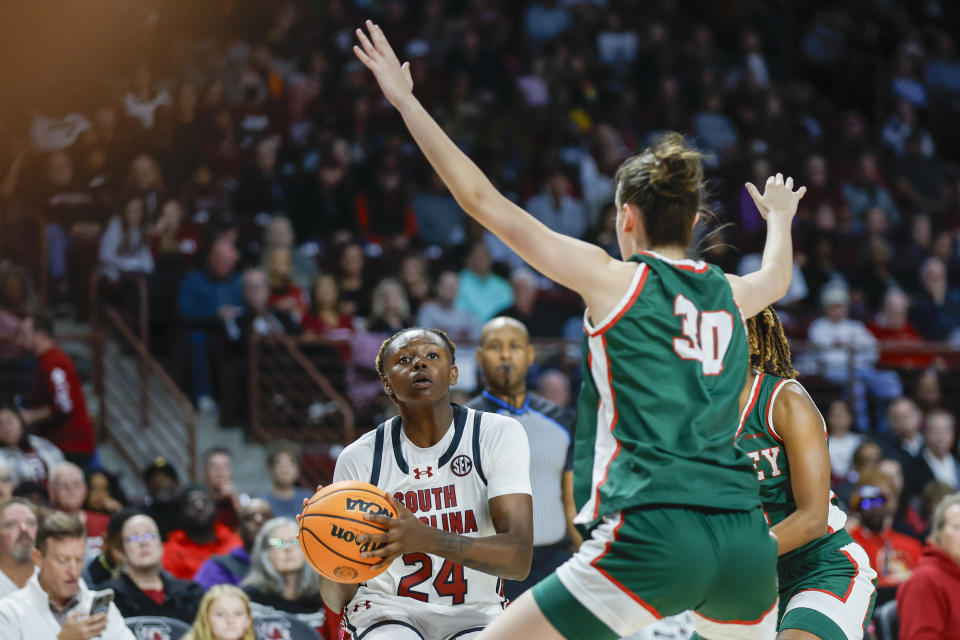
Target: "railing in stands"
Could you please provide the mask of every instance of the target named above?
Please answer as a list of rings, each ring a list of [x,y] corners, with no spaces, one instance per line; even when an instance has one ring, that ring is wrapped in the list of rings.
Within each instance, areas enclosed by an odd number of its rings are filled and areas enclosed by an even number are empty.
[[[91,325],[94,334],[99,336],[94,362],[101,374],[96,376],[101,395],[100,427],[104,440],[110,441],[122,458],[135,470],[142,469],[161,453],[176,466],[187,469],[190,478],[196,478],[197,469],[196,432],[196,414],[193,405],[148,350],[149,338],[146,280],[142,277],[137,279],[138,337],[116,308],[99,300],[96,281],[91,284]],[[105,340],[108,333],[115,338],[115,344]],[[106,351],[115,350],[107,359]]]
[[[277,438],[288,438],[302,442],[323,442],[337,444],[350,443],[355,437],[354,413],[352,405],[293,339],[285,337],[266,337],[253,334],[250,339],[249,352],[249,374],[251,433],[257,441],[268,442]]]

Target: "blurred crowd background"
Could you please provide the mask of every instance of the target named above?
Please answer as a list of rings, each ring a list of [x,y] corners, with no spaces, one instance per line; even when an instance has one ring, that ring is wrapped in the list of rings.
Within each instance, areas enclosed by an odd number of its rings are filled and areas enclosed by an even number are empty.
[[[0,122],[0,383],[12,427],[0,434],[16,472],[18,455],[30,455],[50,468],[15,491],[59,509],[51,476],[61,451],[87,473],[89,513],[111,513],[127,505],[189,504],[177,488],[201,480],[225,506],[248,508],[204,473],[173,472],[173,486],[122,496],[116,477],[130,471],[107,467],[96,453],[95,439],[108,440],[110,431],[97,417],[75,418],[81,391],[67,409],[55,383],[44,390],[45,356],[62,327],[83,331],[96,325],[100,306],[110,306],[138,339],[116,354],[155,360],[207,419],[202,428],[247,426],[258,417],[249,398],[252,339],[286,337],[355,413],[355,434],[365,432],[391,411],[375,377],[373,357],[384,335],[416,324],[443,328],[461,345],[462,399],[479,384],[471,351],[486,319],[507,314],[525,323],[543,355],[530,372],[530,387],[562,405],[573,406],[579,377],[576,363],[583,308],[576,296],[531,271],[508,248],[469,220],[439,182],[352,51],[354,27],[374,17],[412,69],[417,97],[503,192],[553,229],[596,243],[617,256],[613,173],[621,161],[667,130],[683,131],[707,154],[708,209],[691,252],[740,274],[758,268],[766,228],[742,184],[781,171],[809,187],[794,224],[795,269],[790,294],[778,305],[804,382],[818,400],[828,425],[835,487],[855,517],[865,477],[887,497],[879,522],[851,518],[884,556],[880,587],[894,588],[911,573],[938,499],[960,488],[954,421],[960,402],[960,82],[960,11],[949,2],[680,2],[676,0],[402,1],[396,0],[88,1],[50,9],[49,3],[10,3],[3,8]],[[269,468],[279,495],[289,496],[301,455],[295,448],[279,456],[295,469]],[[181,514],[172,505],[167,515],[152,514],[169,545]],[[173,452],[160,449],[142,479],[149,484]],[[74,377],[91,398],[91,369],[79,359]],[[308,421],[288,435],[301,444],[317,441]],[[329,396],[303,405],[307,418],[325,415]],[[29,432],[51,444],[25,444]]]

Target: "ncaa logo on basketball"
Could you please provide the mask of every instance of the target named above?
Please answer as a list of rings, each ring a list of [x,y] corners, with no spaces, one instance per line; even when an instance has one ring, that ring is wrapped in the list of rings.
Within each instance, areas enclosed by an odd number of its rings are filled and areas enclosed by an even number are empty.
[[[466,455],[458,455],[450,462],[450,467],[452,471],[456,476],[461,477],[465,476],[471,472],[473,466],[471,458]]]

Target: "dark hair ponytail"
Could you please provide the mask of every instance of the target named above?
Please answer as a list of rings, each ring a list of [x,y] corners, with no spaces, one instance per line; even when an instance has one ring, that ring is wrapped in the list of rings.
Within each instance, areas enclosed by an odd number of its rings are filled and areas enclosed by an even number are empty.
[[[695,218],[700,209],[703,181],[703,155],[689,145],[682,135],[672,132],[660,138],[655,145],[623,162],[616,172],[617,198],[618,209],[624,203],[636,205],[642,212],[645,230],[651,246],[677,245],[684,246],[689,244]]]

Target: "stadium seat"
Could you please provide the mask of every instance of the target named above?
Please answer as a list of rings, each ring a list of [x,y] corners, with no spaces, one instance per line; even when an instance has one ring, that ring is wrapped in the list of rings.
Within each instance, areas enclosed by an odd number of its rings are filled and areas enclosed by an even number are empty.
[[[125,623],[132,632],[137,640],[178,640],[189,631],[190,625],[178,619],[158,616],[139,616],[125,619]]]
[[[876,624],[878,640],[897,640],[899,630],[896,601],[892,600],[884,604],[877,608],[874,614],[874,620]]]
[[[321,640],[321,634],[307,624],[291,615],[287,615],[280,612],[271,612],[259,614],[254,611],[254,629],[257,640]]]

